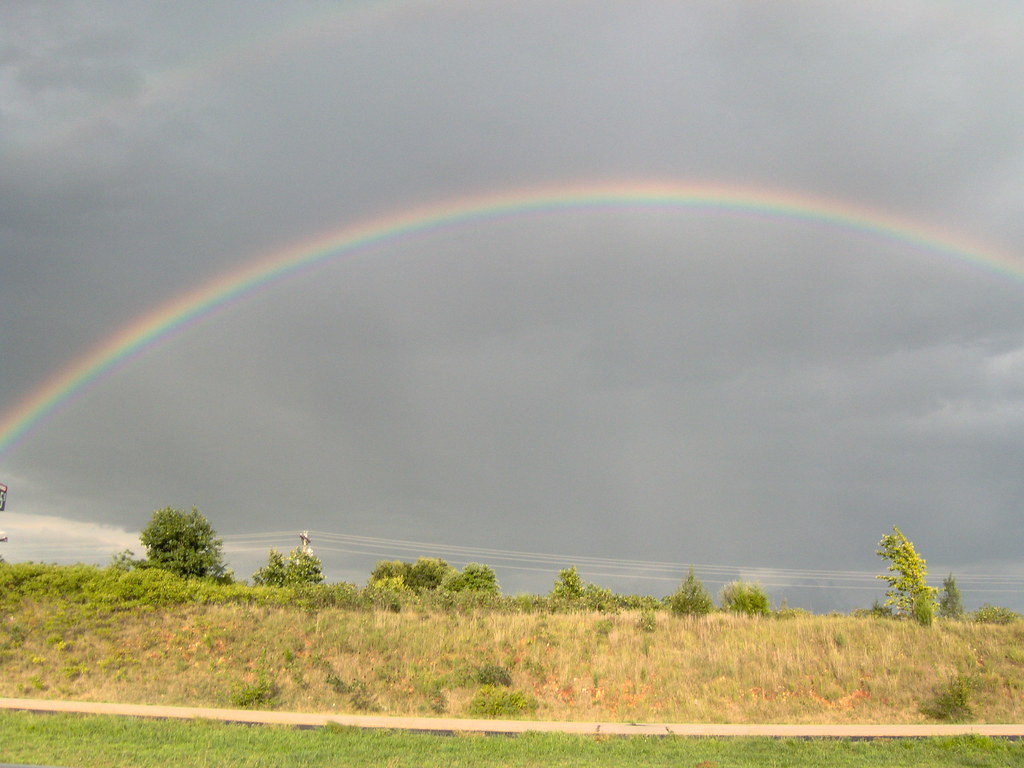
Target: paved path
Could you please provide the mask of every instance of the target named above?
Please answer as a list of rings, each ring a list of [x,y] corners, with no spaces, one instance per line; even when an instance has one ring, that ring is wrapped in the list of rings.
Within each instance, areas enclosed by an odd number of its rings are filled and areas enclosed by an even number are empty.
[[[192,719],[197,718],[255,724],[281,724],[299,727],[319,727],[331,724],[359,727],[450,733],[465,732],[508,734],[531,732],[555,732],[597,735],[672,735],[706,737],[752,736],[810,738],[898,738],[972,734],[1000,737],[1024,738],[1024,724],[970,724],[864,725],[768,724],[703,724],[566,722],[441,718],[282,712],[30,699],[0,698],[0,708],[38,712],[62,712],[160,718]]]

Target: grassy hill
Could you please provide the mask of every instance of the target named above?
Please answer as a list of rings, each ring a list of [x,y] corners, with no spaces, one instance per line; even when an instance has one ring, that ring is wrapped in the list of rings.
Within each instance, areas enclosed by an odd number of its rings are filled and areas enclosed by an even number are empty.
[[[989,722],[1024,722],[1024,621],[1000,624],[941,620],[930,626],[874,616],[814,616],[795,611],[758,618],[717,613],[701,618],[676,617],[667,611],[553,611],[550,604],[522,599],[453,603],[370,594],[345,585],[295,590],[191,582],[153,571],[124,573],[108,568],[0,565],[0,696],[319,711],[582,720],[748,722],[920,722],[953,717]]]

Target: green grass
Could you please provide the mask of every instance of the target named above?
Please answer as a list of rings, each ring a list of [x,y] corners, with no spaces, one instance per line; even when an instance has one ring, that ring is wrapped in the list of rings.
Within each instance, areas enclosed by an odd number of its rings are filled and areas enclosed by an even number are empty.
[[[421,734],[336,727],[302,730],[276,726],[250,726],[199,721],[166,721],[102,716],[52,715],[0,712],[0,760],[12,763],[100,768],[128,766],[153,767],[232,766],[373,766],[443,768],[502,766],[698,766],[702,768],[781,765],[844,768],[875,766],[1019,766],[1024,764],[1024,742],[972,737],[870,741],[770,739],[718,739],[671,737],[590,737],[532,733],[519,737]]]

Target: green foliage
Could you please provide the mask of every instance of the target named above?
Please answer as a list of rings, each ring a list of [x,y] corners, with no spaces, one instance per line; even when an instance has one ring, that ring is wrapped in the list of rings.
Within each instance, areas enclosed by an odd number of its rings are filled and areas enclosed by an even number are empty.
[[[378,561],[368,580],[368,586],[377,586],[382,583],[392,585],[388,588],[394,589],[399,579],[404,586],[417,594],[437,591],[445,580],[458,572],[443,559],[421,557],[414,563],[399,561]]]
[[[962,722],[973,719],[974,715],[970,702],[973,684],[969,678],[961,674],[951,677],[946,684],[936,690],[934,699],[930,702],[921,706],[920,711],[924,714],[935,719],[950,722]]]
[[[461,573],[453,570],[446,575],[441,585],[442,589],[452,592],[473,592],[497,595],[500,591],[496,575],[493,569],[486,565],[471,562],[466,564]]]
[[[230,700],[233,706],[241,708],[265,708],[271,705],[278,692],[278,687],[262,669],[258,674],[254,682],[242,682],[235,685],[230,696]]]
[[[139,567],[144,567],[146,563],[145,559],[136,559],[133,552],[127,548],[111,557],[110,567],[121,571],[129,571]]]
[[[1004,624],[1009,624],[1022,619],[1020,615],[1007,608],[986,603],[982,605],[979,609],[969,615],[970,620],[979,623]]]
[[[285,585],[287,577],[286,563],[283,555],[275,549],[271,548],[269,552],[267,564],[258,569],[252,576],[254,585],[269,586],[276,586],[280,587]]]
[[[943,587],[939,603],[939,613],[940,617],[948,619],[957,619],[962,618],[964,612],[961,594],[956,584],[956,581],[952,573],[943,581]]]
[[[583,597],[585,588],[584,582],[580,576],[575,565],[573,565],[569,568],[560,570],[551,592],[551,597],[556,599],[568,601],[578,601]]]
[[[205,577],[224,578],[227,574],[221,558],[221,541],[207,519],[194,507],[188,513],[168,507],[154,512],[149,524],[141,531],[140,540],[147,550],[148,565],[185,577]]]
[[[281,587],[323,583],[322,562],[311,553],[305,551],[301,548],[296,548],[290,551],[287,563],[282,554],[274,549],[270,549],[267,565],[262,567],[253,574],[253,582],[257,585]]]
[[[702,581],[696,578],[692,566],[687,576],[672,595],[667,598],[666,602],[673,614],[681,616],[700,616],[710,614],[714,609],[714,604]]]
[[[927,585],[926,581],[927,571],[925,559],[916,553],[913,545],[897,527],[893,525],[893,533],[883,536],[876,554],[890,563],[888,570],[891,575],[879,575],[878,578],[887,581],[889,585],[885,604],[894,606],[899,614],[905,616],[914,615],[915,602],[929,600],[934,604],[936,589]]]
[[[483,685],[468,704],[468,714],[489,718],[515,716],[535,712],[538,707],[538,702],[533,696],[517,690],[510,690],[489,685]]]
[[[486,664],[477,669],[475,675],[476,682],[482,685],[497,687],[508,687],[512,685],[512,678],[510,672],[505,667],[495,664]]]
[[[757,615],[766,616],[770,613],[770,601],[764,589],[760,585],[737,580],[729,583],[724,586],[720,594],[720,604],[723,610],[751,616]]]
[[[913,607],[913,616],[915,621],[922,626],[931,626],[934,620],[935,602],[932,594],[924,593],[920,593],[915,596]]]
[[[591,610],[602,612],[613,612],[618,610],[618,600],[616,595],[611,589],[599,586],[592,583],[586,583],[583,592],[581,599],[582,607]]]
[[[636,626],[639,631],[649,633],[655,632],[657,628],[657,619],[656,614],[653,608],[646,608],[641,610],[636,622]]]

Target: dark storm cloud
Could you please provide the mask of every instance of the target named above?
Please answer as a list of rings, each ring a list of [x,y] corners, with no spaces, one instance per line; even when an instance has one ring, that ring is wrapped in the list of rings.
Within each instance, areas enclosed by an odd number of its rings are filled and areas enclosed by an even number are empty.
[[[138,530],[156,507],[198,505],[225,534],[299,528],[522,550],[769,568],[875,569],[874,544],[896,522],[938,567],[1022,571],[1013,529],[1024,491],[1016,472],[1023,449],[1021,282],[874,234],[762,214],[624,209],[513,217],[434,232],[338,260],[239,303],[107,376],[3,456],[3,475],[22,511]],[[1015,251],[1020,234],[1023,97],[1011,86],[1024,58],[1018,9],[994,5],[970,11],[921,4],[561,3],[368,5],[344,11],[312,3],[290,9],[99,3],[5,9],[0,64],[0,147],[6,170],[0,179],[1,408],[6,409],[67,361],[166,299],[285,244],[419,203],[559,180],[622,178],[698,179],[778,187],[865,204]],[[507,571],[503,585],[545,589],[553,574]],[[843,607],[870,603],[871,593],[806,592]],[[335,577],[359,579],[366,561],[326,560]],[[242,553],[235,569],[247,576],[261,555]]]

